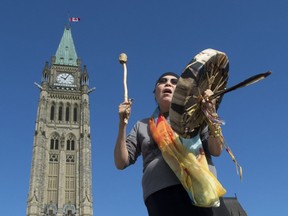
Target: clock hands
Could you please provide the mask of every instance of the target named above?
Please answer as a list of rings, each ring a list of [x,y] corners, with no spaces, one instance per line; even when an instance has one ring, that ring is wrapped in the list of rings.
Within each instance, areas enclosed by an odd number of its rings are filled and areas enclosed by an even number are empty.
[[[69,75],[68,73],[66,77],[63,77],[65,81],[69,76]]]

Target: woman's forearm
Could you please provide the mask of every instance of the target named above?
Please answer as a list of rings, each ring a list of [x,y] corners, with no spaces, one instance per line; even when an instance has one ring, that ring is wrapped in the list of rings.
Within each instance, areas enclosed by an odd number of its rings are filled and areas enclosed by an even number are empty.
[[[127,166],[129,162],[128,151],[126,145],[126,124],[122,122],[120,122],[119,125],[118,134],[114,150],[114,162],[117,169],[123,169]]]

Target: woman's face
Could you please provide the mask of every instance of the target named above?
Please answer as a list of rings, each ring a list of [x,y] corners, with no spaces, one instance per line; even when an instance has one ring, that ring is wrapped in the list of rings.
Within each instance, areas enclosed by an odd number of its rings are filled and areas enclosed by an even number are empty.
[[[155,92],[155,98],[160,108],[161,112],[168,112],[169,110],[173,95],[178,79],[175,77],[171,75],[166,75],[160,79],[156,85]]]

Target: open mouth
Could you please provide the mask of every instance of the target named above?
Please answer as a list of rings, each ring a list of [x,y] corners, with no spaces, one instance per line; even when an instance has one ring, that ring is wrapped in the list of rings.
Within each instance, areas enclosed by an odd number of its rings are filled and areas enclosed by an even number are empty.
[[[164,93],[172,94],[172,90],[170,89],[164,89],[163,92]]]

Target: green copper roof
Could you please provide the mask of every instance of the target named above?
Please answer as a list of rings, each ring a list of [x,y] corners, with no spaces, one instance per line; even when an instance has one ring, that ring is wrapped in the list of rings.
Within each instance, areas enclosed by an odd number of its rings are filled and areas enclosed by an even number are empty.
[[[58,64],[64,65],[77,66],[77,55],[74,44],[71,32],[71,29],[66,27],[64,30],[64,32],[56,53],[56,59],[55,63]]]

